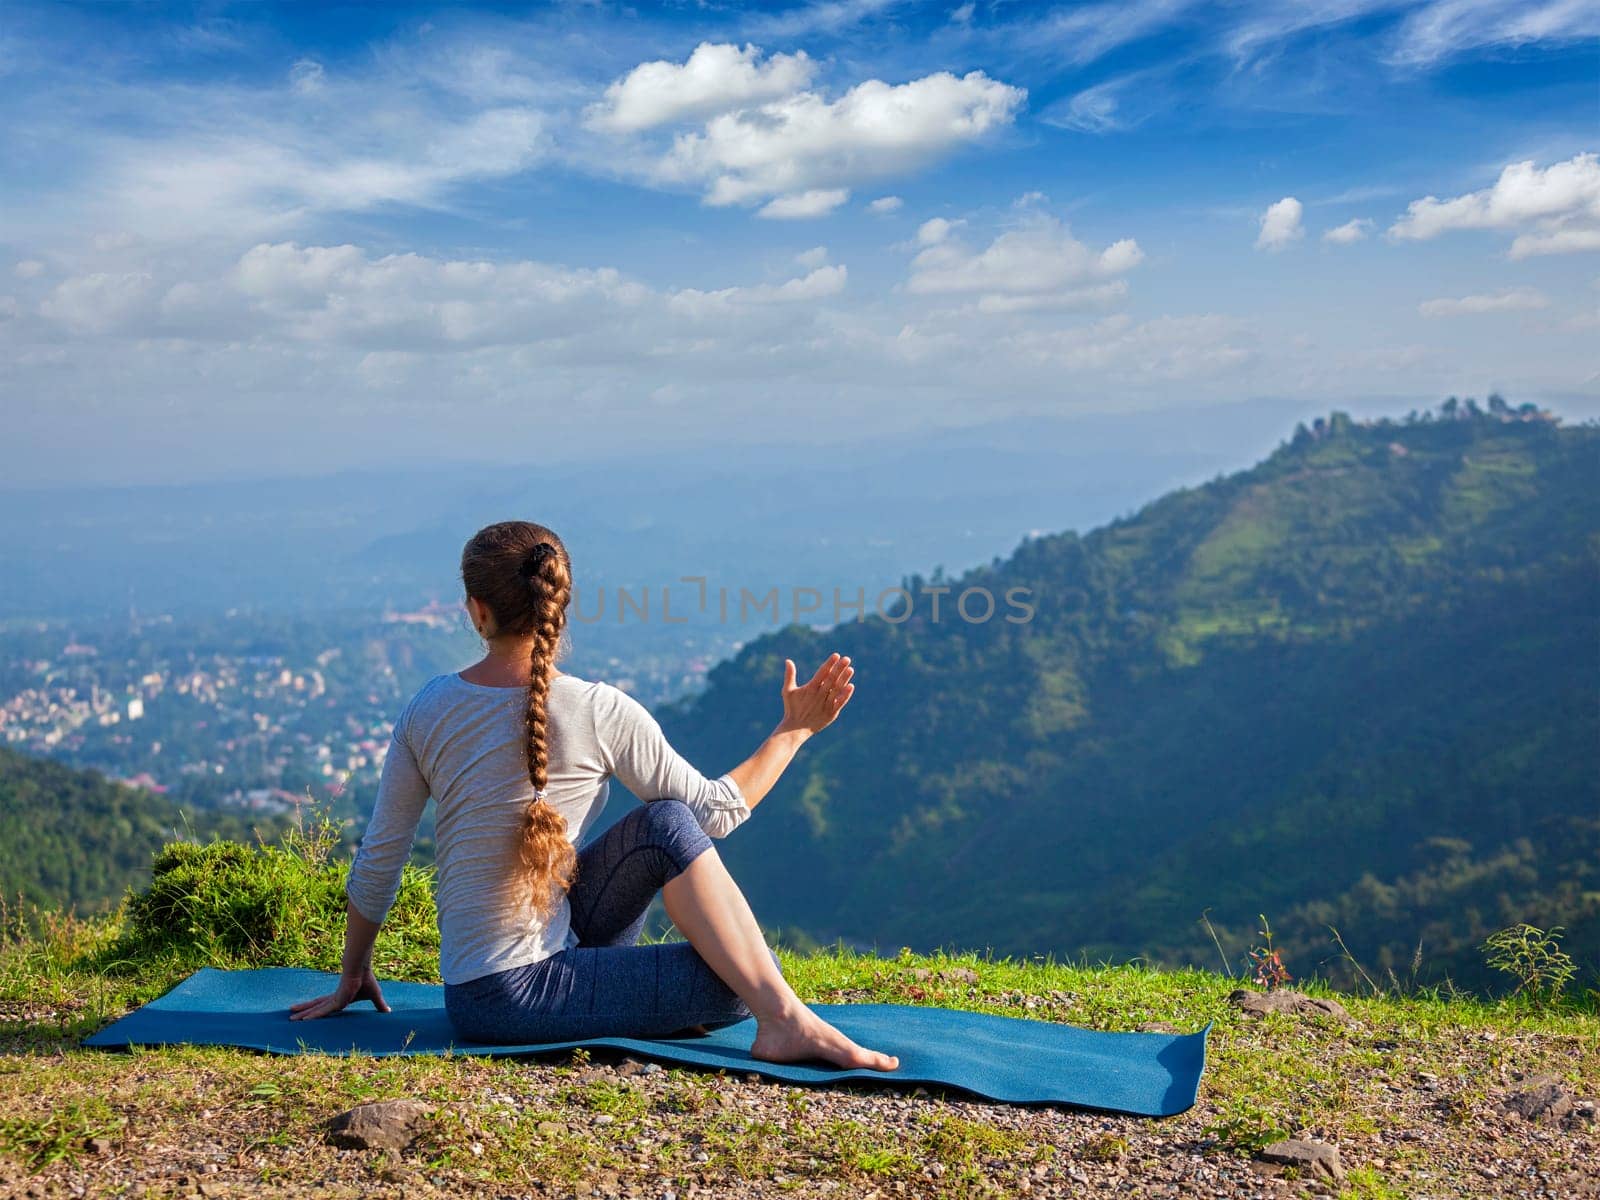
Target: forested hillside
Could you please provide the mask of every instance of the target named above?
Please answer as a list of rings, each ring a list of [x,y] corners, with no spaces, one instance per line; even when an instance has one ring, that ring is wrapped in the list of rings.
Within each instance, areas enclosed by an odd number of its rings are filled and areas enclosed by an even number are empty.
[[[868,944],[1218,964],[1205,913],[1236,964],[1267,914],[1291,971],[1347,979],[1353,969],[1331,937],[1331,925],[1368,972],[1394,971],[1476,987],[1490,983],[1478,946],[1485,934],[1517,921],[1566,927],[1565,946],[1591,974],[1600,962],[1600,733],[1596,707],[1600,624],[1600,427],[1573,427],[1494,398],[1395,421],[1355,423],[1342,414],[1301,429],[1257,467],[1170,494],[1087,536],[1069,532],[1024,541],[1009,558],[954,579],[904,580],[914,603],[816,634],[795,625],[755,641],[713,671],[705,694],[657,710],[671,740],[708,773],[744,758],[775,723],[784,656],[809,670],[834,649],[853,656],[858,690],[839,722],[812,741],[750,821],[721,846],[763,923]],[[967,588],[987,588],[998,604],[988,622],[961,619],[954,602]],[[1032,619],[1005,603],[1010,588],[1026,588]],[[936,620],[926,587],[949,585]]]
[[[270,839],[277,831],[277,822],[179,805],[159,794],[114,783],[101,774],[0,748],[0,893],[12,905],[19,899],[50,908],[74,906],[83,914],[114,909],[128,886],[149,886],[153,856],[165,842],[190,839],[207,841],[212,835],[253,844],[252,824],[259,825]]]

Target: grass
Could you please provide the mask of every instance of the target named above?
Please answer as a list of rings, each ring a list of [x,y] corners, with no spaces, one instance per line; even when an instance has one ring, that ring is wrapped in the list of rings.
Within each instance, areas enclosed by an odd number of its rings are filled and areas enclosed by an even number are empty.
[[[0,908],[0,1194],[7,1191],[6,1163],[23,1176],[98,1169],[88,1139],[107,1138],[132,1175],[123,1193],[102,1178],[94,1189],[114,1194],[161,1194],[163,1156],[202,1165],[193,1146],[209,1144],[229,1176],[291,1190],[343,1171],[359,1187],[408,1187],[439,1176],[455,1191],[493,1193],[647,1177],[683,1189],[698,1179],[786,1190],[832,1181],[844,1196],[902,1184],[911,1194],[1012,1195],[1037,1171],[1158,1172],[1163,1144],[1220,1163],[1240,1163],[1269,1140],[1308,1133],[1348,1148],[1384,1146],[1382,1169],[1354,1161],[1345,1196],[1401,1196],[1414,1172],[1438,1182],[1440,1162],[1395,1140],[1421,1125],[1440,1139],[1479,1140],[1498,1094],[1516,1073],[1545,1072],[1568,1080],[1582,1096],[1600,1092],[1600,1019],[1594,994],[1489,1001],[1431,991],[1343,996],[1314,981],[1296,985],[1315,995],[1337,996],[1353,1017],[1348,1024],[1243,1015],[1226,999],[1240,981],[1203,971],[940,953],[881,956],[834,948],[778,951],[787,978],[809,1003],[870,1002],[935,1005],[1125,1031],[1158,1021],[1188,1031],[1213,1023],[1200,1104],[1163,1123],[1060,1110],[1048,1115],[1049,1137],[1022,1123],[1019,1110],[918,1089],[912,1094],[747,1084],[738,1074],[671,1069],[646,1077],[595,1076],[583,1051],[554,1064],[461,1055],[409,1058],[270,1056],[216,1047],[161,1047],[116,1054],[78,1047],[80,1037],[172,987],[198,966],[300,965],[335,970],[342,931],[342,866],[327,861],[313,830],[285,851],[168,848],[148,894],[103,917]],[[402,1094],[438,1105],[433,1128],[401,1161],[334,1151],[321,1140],[322,1121],[354,1104]],[[437,944],[425,875],[409,875],[378,948],[379,978],[437,979]],[[977,983],[948,981],[939,971],[974,970]],[[1583,1150],[1555,1144],[1550,1169]],[[1444,1080],[1437,1094],[1416,1089],[1421,1076]]]

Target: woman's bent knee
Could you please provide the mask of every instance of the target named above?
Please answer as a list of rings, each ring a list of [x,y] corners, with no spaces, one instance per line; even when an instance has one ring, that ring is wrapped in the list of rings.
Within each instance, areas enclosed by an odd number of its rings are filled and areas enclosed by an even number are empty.
[[[676,868],[673,874],[680,872],[702,853],[712,847],[711,840],[688,805],[681,800],[669,797],[649,801],[645,806],[645,819],[649,828],[651,841],[668,852]]]
[[[670,836],[689,827],[699,828],[698,822],[691,808],[683,801],[674,797],[663,797],[648,801],[645,806],[646,818],[652,828]]]

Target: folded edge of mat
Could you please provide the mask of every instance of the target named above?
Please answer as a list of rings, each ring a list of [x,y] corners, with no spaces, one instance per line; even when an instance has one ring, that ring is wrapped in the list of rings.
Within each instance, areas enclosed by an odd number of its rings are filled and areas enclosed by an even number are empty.
[[[601,1037],[521,1045],[470,1042],[456,1035],[443,1011],[440,985],[397,980],[381,982],[391,1013],[379,1013],[364,1001],[317,1021],[288,1021],[288,1003],[333,990],[338,974],[288,966],[232,970],[204,966],[162,995],[80,1040],[82,1046],[101,1048],[190,1044],[227,1046],[270,1053],[384,1057],[422,1053],[523,1057],[586,1048],[611,1048],[676,1065],[729,1070],[800,1084],[866,1079],[892,1086],[923,1085],[952,1088],[1006,1104],[1055,1104],[1156,1117],[1178,1115],[1196,1103],[1213,1021],[1191,1034],[1096,1031],[1038,1019],[926,1006],[883,1004],[810,1004],[812,1009],[860,1043],[898,1052],[902,1066],[895,1072],[771,1062],[752,1058],[747,1051],[756,1027],[753,1018],[694,1038]],[[945,1025],[931,1032],[950,1041],[945,1060],[883,1036],[920,1025]],[[1038,1053],[1058,1053],[1076,1069],[1070,1076],[1041,1083],[1036,1073]],[[1015,1047],[1032,1042],[1034,1061],[1017,1061]],[[243,983],[258,1003],[236,1008]],[[1130,1045],[1145,1052],[1140,1060],[1123,1061]],[[1067,1052],[1058,1043],[1082,1043]]]

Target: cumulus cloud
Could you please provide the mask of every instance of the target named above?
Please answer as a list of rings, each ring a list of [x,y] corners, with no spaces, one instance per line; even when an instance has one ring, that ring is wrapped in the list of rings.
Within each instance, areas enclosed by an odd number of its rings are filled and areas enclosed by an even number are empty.
[[[1280,250],[1303,237],[1304,231],[1302,224],[1303,206],[1294,196],[1283,198],[1269,206],[1260,217],[1260,228],[1255,245],[1257,249]]]
[[[816,65],[803,51],[774,55],[761,63],[759,47],[702,42],[683,64],[662,60],[643,63],[607,88],[603,100],[587,109],[586,119],[593,127],[614,132],[631,133],[690,119],[703,118],[758,102],[786,96],[809,85]]]
[[[39,304],[40,313],[78,332],[103,333],[114,329],[143,310],[149,302],[155,285],[154,277],[148,272],[97,272],[64,280]]]
[[[718,332],[739,333],[738,313],[787,307],[782,324],[795,325],[794,308],[841,293],[848,277],[844,265],[821,265],[822,247],[801,256],[808,273],[785,281],[708,290],[652,288],[612,268],[578,268],[527,260],[499,262],[446,259],[410,253],[373,257],[356,245],[316,246],[289,242],[257,244],[222,270],[197,278],[176,278],[157,265],[141,271],[88,273],[65,278],[42,296],[35,307],[36,317],[66,333],[223,342],[240,339],[340,346],[369,353],[466,352],[485,348],[561,344],[564,353],[601,359],[631,339],[636,345],[666,336],[706,337],[704,329],[679,329],[682,319],[724,318]]]
[[[808,270],[814,269],[826,263],[828,256],[827,246],[818,245],[795,255],[793,260],[800,266]]]
[[[668,298],[668,305],[674,311],[702,317],[722,311],[731,306],[767,305],[809,301],[835,296],[844,290],[848,271],[841,265],[817,267],[804,277],[792,279],[778,285],[758,285],[707,291],[684,289],[672,293]]]
[[[1391,238],[1425,240],[1456,230],[1486,230],[1516,233],[1508,254],[1511,259],[1600,249],[1600,157],[1591,151],[1540,169],[1531,159],[1507,165],[1491,187],[1443,200],[1431,195],[1410,203],[1407,213],[1388,230]]]
[[[903,205],[903,199],[896,195],[887,195],[873,200],[866,206],[869,212],[880,215],[898,211]]]
[[[1441,317],[1538,310],[1549,306],[1548,298],[1536,289],[1523,287],[1505,290],[1493,295],[1483,294],[1454,298],[1442,298],[1425,301],[1419,305],[1419,313],[1426,317]]]
[[[913,259],[906,287],[912,294],[977,295],[980,311],[1010,312],[1049,307],[1086,307],[1113,301],[1125,293],[1126,283],[1119,278],[1144,260],[1136,241],[1126,238],[1097,251],[1077,240],[1061,222],[1047,214],[1034,212],[1017,228],[998,234],[985,249],[977,250],[955,235],[953,223],[941,218],[930,219],[919,228],[916,241],[921,248]]]
[[[757,216],[772,219],[806,219],[820,217],[832,212],[847,201],[850,194],[848,189],[817,189],[776,197],[758,210]]]
[[[705,186],[705,203],[718,206],[751,203],[810,192],[847,189],[866,180],[911,170],[1010,123],[1027,96],[1024,90],[993,80],[979,70],[959,77],[943,71],[896,86],[874,79],[857,84],[835,101],[810,90],[712,118],[700,132],[680,134],[651,173],[662,183],[697,183]]]
[[[934,245],[944,240],[958,222],[953,222],[944,218],[931,218],[920,225],[916,234],[916,240],[919,245],[929,246]]]
[[[1351,244],[1365,239],[1373,225],[1373,221],[1366,218],[1357,218],[1328,230],[1322,236],[1324,241],[1340,245]]]

